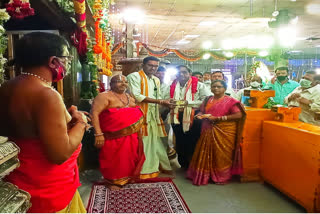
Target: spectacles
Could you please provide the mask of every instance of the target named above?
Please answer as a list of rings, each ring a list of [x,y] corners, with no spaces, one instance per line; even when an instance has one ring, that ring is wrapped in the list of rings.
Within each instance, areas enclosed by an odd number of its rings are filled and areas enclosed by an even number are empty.
[[[158,65],[146,64],[148,66],[154,68],[158,68],[160,66]]]
[[[59,58],[64,58],[64,62],[65,61],[71,62],[72,61],[74,57],[72,56],[56,56]]]

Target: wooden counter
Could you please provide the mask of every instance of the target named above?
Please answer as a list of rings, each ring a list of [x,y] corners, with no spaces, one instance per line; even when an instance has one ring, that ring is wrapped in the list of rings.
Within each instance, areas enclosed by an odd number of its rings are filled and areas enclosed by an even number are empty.
[[[320,127],[300,122],[289,123],[285,123],[270,121],[263,122],[263,138],[261,146],[261,174],[263,179],[299,203],[309,212],[320,212],[320,188],[320,174]]]

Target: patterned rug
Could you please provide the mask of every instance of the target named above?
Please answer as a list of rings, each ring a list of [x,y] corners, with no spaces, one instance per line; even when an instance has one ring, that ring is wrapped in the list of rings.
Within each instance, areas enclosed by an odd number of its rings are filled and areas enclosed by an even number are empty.
[[[190,213],[189,209],[174,183],[170,180],[166,182],[154,182],[129,184],[119,190],[109,190],[106,186],[99,184],[94,184],[89,201],[87,209],[88,213]]]

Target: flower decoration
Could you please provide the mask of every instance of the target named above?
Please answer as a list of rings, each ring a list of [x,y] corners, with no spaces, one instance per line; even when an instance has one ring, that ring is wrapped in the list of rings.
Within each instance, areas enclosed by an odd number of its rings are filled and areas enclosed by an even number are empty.
[[[10,16],[15,19],[23,19],[26,17],[34,15],[34,9],[30,7],[30,5],[29,0],[10,0],[8,4],[6,4],[6,9]]]

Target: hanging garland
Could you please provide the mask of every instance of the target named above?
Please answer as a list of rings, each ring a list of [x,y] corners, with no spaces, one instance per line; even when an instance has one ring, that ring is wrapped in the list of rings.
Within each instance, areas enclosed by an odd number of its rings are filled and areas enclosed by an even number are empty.
[[[119,51],[121,47],[122,48],[123,47],[123,43],[118,43],[113,49],[111,55],[113,55]]]
[[[30,7],[30,5],[29,0],[10,0],[8,4],[6,4],[6,9],[10,16],[14,19],[24,19],[25,17],[32,16],[35,14],[34,11],[34,9]]]
[[[71,35],[71,40],[73,44],[77,49],[78,54],[81,56],[85,56],[88,50],[87,47],[87,38],[88,36],[86,28],[86,9],[85,0],[73,0],[74,9],[75,13],[75,17],[77,22],[78,29]]]

